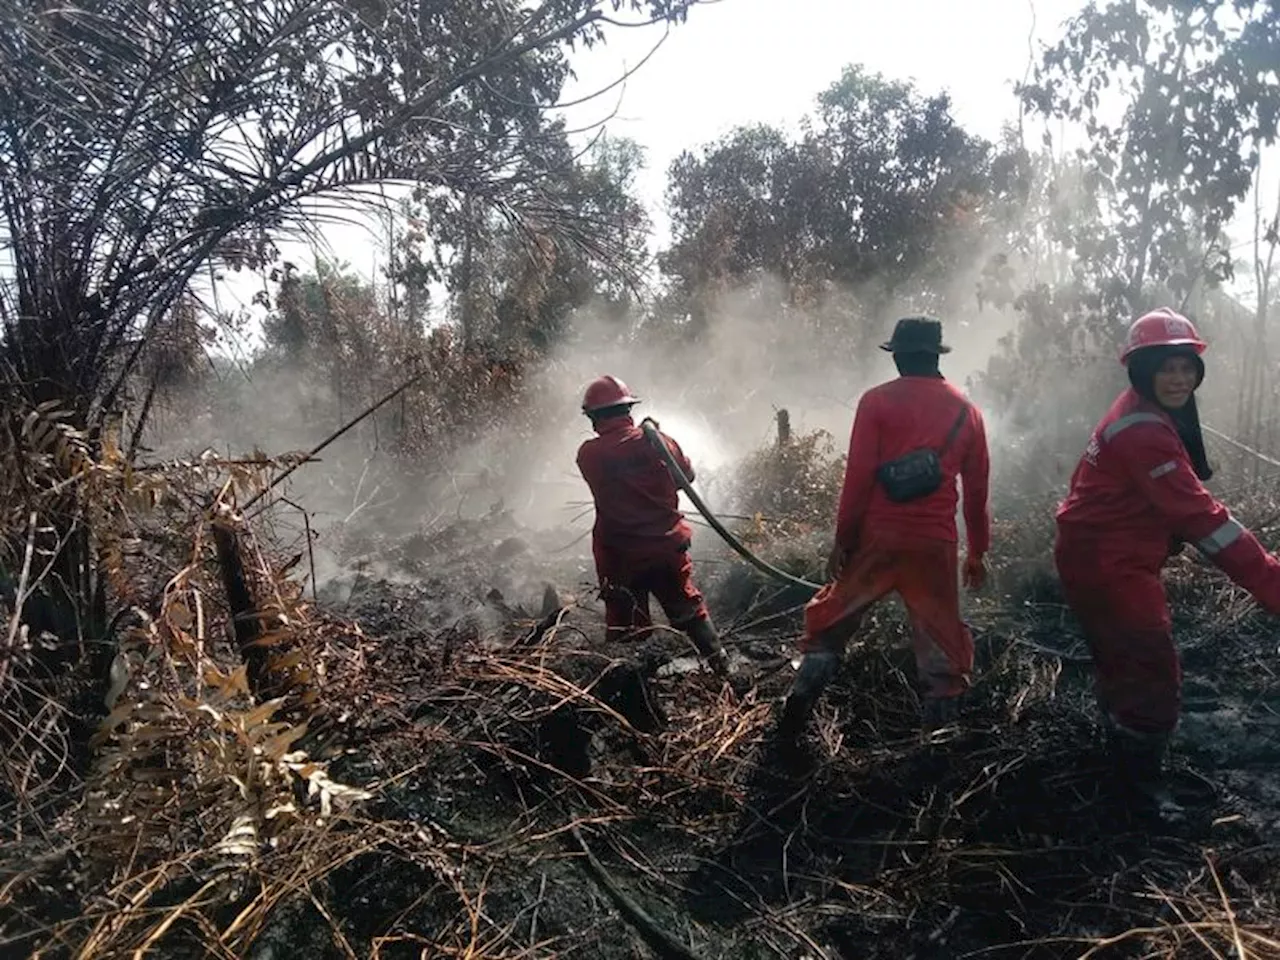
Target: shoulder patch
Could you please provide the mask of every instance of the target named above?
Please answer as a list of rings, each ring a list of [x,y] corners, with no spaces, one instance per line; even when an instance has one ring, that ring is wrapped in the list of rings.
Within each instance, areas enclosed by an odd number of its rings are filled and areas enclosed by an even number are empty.
[[[1083,455],[1083,459],[1092,466],[1097,466],[1101,445],[1096,431],[1090,438]]]

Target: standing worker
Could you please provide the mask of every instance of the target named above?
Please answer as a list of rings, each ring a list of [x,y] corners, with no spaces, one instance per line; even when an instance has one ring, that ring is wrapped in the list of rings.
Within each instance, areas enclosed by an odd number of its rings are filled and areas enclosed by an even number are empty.
[[[1086,633],[1094,665],[1096,691],[1115,774],[1143,812],[1176,816],[1180,811],[1163,778],[1163,759],[1181,709],[1181,670],[1160,570],[1189,541],[1272,614],[1280,613],[1280,565],[1201,483],[1211,477],[1194,395],[1206,372],[1201,356],[1207,347],[1190,320],[1165,307],[1134,320],[1120,356],[1131,383],[1099,422],[1072,477],[1069,493],[1057,512],[1056,563],[1066,599]]]
[[[978,409],[939,372],[939,357],[951,349],[943,345],[940,321],[922,317],[899,319],[890,341],[881,347],[891,353],[901,377],[865,392],[857,406],[839,505],[835,541],[828,568],[831,581],[806,606],[801,665],[783,711],[778,734],[786,741],[800,734],[819,695],[832,678],[845,647],[869,608],[892,591],[900,594],[909,615],[919,682],[923,685],[923,723],[927,730],[957,719],[959,697],[969,686],[974,654],[973,639],[960,615],[956,511],[958,499],[956,477],[962,477],[968,554],[963,573],[965,585],[977,591],[984,584],[990,535],[988,500],[989,460],[984,421]]]
[[[693,582],[689,551],[693,531],[678,507],[678,488],[658,450],[654,448],[629,413],[639,401],[615,376],[601,376],[587,387],[582,408],[598,435],[581,444],[576,462],[592,493],[596,514],[593,530],[593,553],[606,615],[608,639],[617,640],[633,630],[651,627],[649,595],[656,597],[672,627],[685,632],[717,673],[726,674],[726,659],[703,598]],[[676,441],[658,432],[687,478],[694,479],[694,469]]]

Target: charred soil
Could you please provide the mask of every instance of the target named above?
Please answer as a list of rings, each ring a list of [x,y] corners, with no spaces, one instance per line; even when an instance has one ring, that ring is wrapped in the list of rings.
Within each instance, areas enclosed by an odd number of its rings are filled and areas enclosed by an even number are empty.
[[[1180,824],[1154,824],[1132,815],[1107,782],[1082,646],[1045,570],[1001,579],[1007,595],[979,600],[969,613],[979,636],[979,670],[960,728],[922,736],[901,615],[891,602],[879,610],[845,661],[801,749],[783,749],[771,738],[775,705],[789,685],[796,616],[774,591],[735,568],[713,578],[710,594],[734,655],[735,683],[722,683],[695,663],[682,636],[664,629],[623,648],[606,649],[598,609],[588,594],[556,611],[515,610],[493,592],[467,632],[454,625],[413,630],[421,612],[366,642],[361,667],[338,688],[372,690],[382,706],[352,703],[348,750],[334,774],[348,782],[383,784],[363,815],[389,823],[418,825],[459,850],[452,890],[407,859],[373,851],[332,875],[331,908],[357,940],[427,936],[458,923],[460,909],[485,933],[476,943],[494,955],[766,957],[1160,956],[1277,955],[1280,938],[1274,834],[1280,811],[1272,775],[1280,738],[1272,662],[1276,647],[1260,614],[1210,570],[1185,560],[1170,575],[1187,670],[1187,711],[1172,765],[1191,814]],[[418,595],[421,587],[372,580],[349,598],[352,615],[369,624]],[[562,563],[527,578],[527,584],[565,576]]]
[[[685,637],[663,626],[631,643],[608,647],[583,545],[565,550],[566,535],[520,530],[505,513],[381,540],[333,537],[330,548],[349,573],[319,585],[314,632],[324,677],[308,747],[335,780],[369,795],[255,850],[250,867],[219,873],[192,854],[103,891],[75,850],[29,838],[0,878],[6,937],[13,955],[73,956],[94,922],[102,956],[133,955],[152,935],[165,956],[330,957],[839,958],[1280,957],[1280,850],[1274,841],[1280,806],[1274,771],[1280,747],[1275,641],[1262,614],[1209,567],[1183,558],[1168,576],[1184,656],[1187,703],[1172,763],[1191,814],[1180,824],[1153,824],[1128,813],[1105,773],[1082,644],[1042,554],[1004,557],[988,593],[969,604],[980,661],[961,725],[922,736],[902,615],[892,600],[877,609],[850,650],[800,749],[783,749],[771,737],[776,706],[790,684],[800,598],[774,588],[722,554],[705,555],[701,576],[733,661],[732,683],[700,667]],[[129,919],[138,933],[109,939],[102,919],[130,897],[147,906]],[[811,575],[817,557],[794,555],[791,567]]]

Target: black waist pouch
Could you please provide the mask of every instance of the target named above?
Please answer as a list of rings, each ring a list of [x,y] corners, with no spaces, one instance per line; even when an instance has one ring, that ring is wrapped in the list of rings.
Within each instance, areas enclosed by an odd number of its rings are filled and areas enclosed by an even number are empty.
[[[930,495],[941,486],[943,480],[941,457],[950,446],[966,419],[968,408],[967,402],[962,407],[940,450],[929,448],[918,449],[880,465],[876,472],[877,479],[890,500],[897,503],[908,502]]]

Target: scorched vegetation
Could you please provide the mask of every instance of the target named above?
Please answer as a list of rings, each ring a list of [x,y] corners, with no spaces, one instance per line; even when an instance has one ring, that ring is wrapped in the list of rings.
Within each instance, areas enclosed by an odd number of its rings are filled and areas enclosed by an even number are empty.
[[[946,97],[850,65],[793,132],[753,125],[681,153],[666,172],[672,236],[656,250],[638,179],[645,152],[629,140],[572,130],[557,114],[574,54],[625,24],[679,32],[698,5],[664,0],[154,2],[0,3],[0,954],[39,957],[400,958],[1280,957],[1280,711],[1275,624],[1190,551],[1167,573],[1188,682],[1174,760],[1196,815],[1164,831],[1131,820],[1105,795],[1085,649],[1051,572],[1052,512],[1090,428],[1121,379],[1112,348],[1131,315],[1156,303],[1182,307],[1213,343],[1202,407],[1221,494],[1269,547],[1280,547],[1271,330],[1275,327],[1276,181],[1266,160],[1280,114],[1280,19],[1271,3],[1093,3],[1067,25],[1018,91],[1019,127],[993,143],[961,127]],[[849,651],[802,755],[777,751],[769,734],[788,683],[804,597],[762,579],[700,526],[694,546],[699,576],[733,659],[734,684],[699,668],[683,635],[663,627],[627,645],[606,644],[573,459],[580,385],[607,365],[637,383],[692,459],[726,522],[762,556],[800,576],[822,577],[855,395],[885,374],[876,345],[903,312],[940,314],[957,349],[943,365],[987,411],[993,449],[994,583],[968,606],[980,649],[976,685],[961,727],[923,738],[900,612],[879,607]],[[372,279],[334,258],[286,259],[277,248],[359,215],[386,230],[385,272]],[[218,292],[239,281],[258,291],[252,311],[226,310]],[[1077,123],[1083,148],[1066,151],[1047,133]]]

